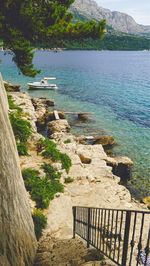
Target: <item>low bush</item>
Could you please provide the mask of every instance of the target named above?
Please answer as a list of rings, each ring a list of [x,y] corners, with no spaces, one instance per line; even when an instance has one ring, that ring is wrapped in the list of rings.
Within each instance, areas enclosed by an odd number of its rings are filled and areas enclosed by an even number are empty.
[[[61,158],[62,168],[66,170],[67,174],[69,172],[71,165],[72,167],[72,162],[70,158],[67,154],[61,154]]]
[[[38,178],[40,179],[33,179],[28,182],[26,180],[25,184],[27,183],[27,186],[30,190],[31,197],[36,203],[37,208],[42,208],[40,209],[48,208],[50,201],[54,199],[55,194],[58,192],[63,192],[64,190],[64,188],[62,184],[57,181],[54,181],[50,182],[45,178],[46,179],[42,179]]]
[[[39,141],[38,146],[42,146],[41,147],[44,151],[42,152],[42,156],[45,158],[49,158],[53,161],[59,161],[60,159],[60,153],[56,146],[56,145],[57,144],[52,141],[46,138],[45,140],[40,140],[40,143]]]
[[[9,109],[13,110],[17,110],[18,112],[22,112],[22,108],[16,105],[14,101],[12,96],[11,95],[7,95],[9,107]]]
[[[42,149],[47,149],[48,147],[51,148],[49,147],[53,148],[56,148],[56,143],[55,143],[49,139],[47,138],[43,139],[40,139],[39,144],[44,148]]]
[[[23,170],[22,173],[23,179],[26,180],[26,179],[35,177],[35,178],[39,176],[39,171],[31,168],[27,168]]]
[[[60,152],[57,148],[56,143],[55,143],[52,141],[48,139],[44,139],[46,140],[40,140],[40,144],[44,150],[42,153],[43,157],[45,158],[49,158],[53,161],[60,161],[62,164],[62,168],[66,170],[67,174],[69,172],[70,168],[72,165],[72,164],[71,160],[67,154],[64,154]]]
[[[42,235],[42,230],[45,229],[47,223],[47,219],[40,209],[35,209],[32,215],[33,220],[34,224],[35,234],[38,241],[39,239]]]
[[[13,110],[9,115],[10,120],[15,137],[18,151],[18,153],[20,156],[24,156],[28,155],[28,150],[27,141],[30,136],[31,136],[32,132],[32,128],[29,121],[26,120],[22,118],[23,113],[21,108],[16,105],[11,95],[8,95],[8,98],[9,108]]]
[[[42,166],[42,168],[46,174],[46,177],[52,181],[55,180],[59,180],[61,176],[61,173],[56,171],[53,166],[49,165],[51,164],[44,163]]]
[[[44,149],[46,150],[42,152],[43,157],[45,158],[49,158],[53,161],[56,162],[60,160],[60,152],[55,148],[47,147],[49,148]]]
[[[16,112],[15,113],[11,112],[9,116],[10,116],[10,120],[13,130],[16,140],[16,141],[25,142],[26,142],[31,135],[32,133],[32,129],[30,124],[31,123],[26,120],[25,120],[21,117],[20,113]]]
[[[64,181],[67,185],[67,183],[71,183],[75,180],[74,179],[70,177],[66,177],[64,180]]]
[[[19,156],[27,156],[28,154],[28,150],[27,143],[21,142],[19,143],[17,143],[17,148]]]
[[[57,192],[63,192],[64,190],[64,188],[62,184],[57,180],[52,181],[46,177],[42,178],[39,177],[39,172],[33,169],[29,168],[24,170],[23,170],[22,174],[24,179],[24,181],[26,188],[30,193],[32,200],[34,200],[36,203],[36,207],[39,208],[43,209],[48,207],[50,202],[54,197]]]
[[[68,144],[72,142],[70,141],[72,140],[68,139],[64,141],[64,144]]]

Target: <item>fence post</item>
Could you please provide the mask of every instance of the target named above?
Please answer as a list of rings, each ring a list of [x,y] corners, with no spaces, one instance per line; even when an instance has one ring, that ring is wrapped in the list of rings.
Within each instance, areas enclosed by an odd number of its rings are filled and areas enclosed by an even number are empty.
[[[76,207],[74,207],[72,208],[73,212],[73,238],[75,238],[76,228]]]
[[[90,242],[90,234],[91,220],[90,222],[91,217],[90,219],[91,214],[91,210],[92,209],[88,208],[88,215],[87,228],[87,248],[89,248]]]
[[[127,210],[126,215],[125,225],[124,238],[123,252],[122,259],[122,266],[126,266],[127,261],[128,249],[129,237],[130,229],[131,217],[131,213],[132,212],[128,211]]]

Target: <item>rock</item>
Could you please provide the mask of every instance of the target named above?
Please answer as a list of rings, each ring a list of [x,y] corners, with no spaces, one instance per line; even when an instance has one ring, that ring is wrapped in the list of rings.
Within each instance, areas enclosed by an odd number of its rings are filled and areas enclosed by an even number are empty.
[[[59,171],[63,168],[62,167],[61,163],[52,163],[51,166],[52,164],[52,168],[53,166],[55,170]]]
[[[51,110],[51,113],[50,111],[46,113],[48,114],[46,116],[47,118],[46,117],[47,121],[51,121],[55,120],[54,114]],[[65,119],[65,113],[60,111],[58,111],[59,118],[61,119]]]
[[[115,144],[115,141],[113,137],[111,136],[96,136],[98,137],[94,137],[93,145],[94,144],[100,144],[104,146],[111,146]]]
[[[85,121],[89,120],[89,115],[88,115],[85,113],[79,113],[78,115],[78,119],[84,122]]]
[[[71,11],[77,15],[82,16],[89,20],[93,19],[97,21],[104,19],[107,21],[107,24],[117,31],[122,32],[136,34],[141,34],[145,33],[149,34],[150,32],[150,26],[146,26],[138,24],[132,17],[124,13],[119,12],[115,11],[111,11],[108,9],[102,7],[97,4],[96,1],[90,0],[76,0],[71,7]]]
[[[48,136],[50,136],[55,133],[62,132],[66,132],[66,133],[70,131],[70,125],[69,125],[67,120],[63,119],[59,120],[55,120],[51,122],[48,123],[47,128],[47,132]]]
[[[41,106],[41,105],[45,107],[46,108],[51,107],[49,106],[54,106],[55,105],[54,101],[43,97],[39,97],[41,98],[32,98],[32,102],[35,108],[35,110]]]
[[[39,131],[43,129],[43,127],[45,127],[48,120],[48,107],[50,106],[54,106],[54,101],[47,99],[43,97],[39,98],[32,98],[32,103],[35,109],[37,121],[37,127]]]
[[[7,92],[19,92],[20,90],[20,85],[15,85],[8,82],[4,81],[4,85]]]
[[[79,154],[80,159],[83,164],[90,164],[92,160],[91,158],[86,157],[82,154]]]
[[[60,194],[59,192],[55,194],[55,197],[58,198],[61,196],[61,192]]]
[[[92,159],[92,161],[97,158],[101,159],[102,160],[107,158],[107,156],[105,152],[104,151],[103,147],[100,145],[88,145],[76,144],[76,154],[81,155],[86,158]]]
[[[150,196],[143,198],[143,202],[147,205],[148,208],[150,208]]]
[[[36,124],[37,119],[36,117],[34,108],[32,103],[31,98],[28,94],[20,92],[12,92],[11,95],[17,106],[18,106],[22,108],[24,115],[25,113],[24,119],[27,119],[30,123],[32,127],[34,133],[35,132],[37,131]]]
[[[37,256],[35,262],[35,266],[40,266],[38,265],[45,266],[75,266],[88,265],[84,263],[86,263],[90,260],[92,264],[87,264],[89,265],[96,266],[101,264],[98,264],[98,260],[102,260],[103,256],[100,253],[100,252],[93,248],[87,249],[83,242],[77,238],[75,239],[70,239],[72,238],[66,239],[66,238],[59,240],[61,239],[55,239],[47,235],[39,245],[39,250],[38,248]]]
[[[133,164],[132,160],[130,158],[126,157],[118,157],[110,158],[112,157],[107,157],[106,161],[107,165],[112,167],[112,170],[113,174],[120,177],[122,182],[125,184],[127,183],[127,181],[131,179],[131,172]]]

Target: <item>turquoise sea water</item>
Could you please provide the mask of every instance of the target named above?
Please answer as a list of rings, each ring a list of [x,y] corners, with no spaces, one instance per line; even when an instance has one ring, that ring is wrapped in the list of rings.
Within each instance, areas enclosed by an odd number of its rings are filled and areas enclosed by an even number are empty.
[[[42,51],[37,51],[34,60],[36,67],[41,69],[42,71],[36,79],[39,79],[44,76],[57,76],[58,91],[33,91],[29,93],[34,96],[44,96],[55,99],[58,108],[69,111],[86,111],[95,113],[94,120],[87,124],[78,124],[72,129],[76,132],[87,134],[100,134],[103,130],[106,133],[114,136],[118,144],[115,148],[113,152],[120,154],[129,156],[134,162],[134,172],[142,177],[145,176],[150,180],[150,52],[138,52],[90,51],[66,51],[57,53]],[[11,61],[11,55],[5,55],[1,51],[0,56],[1,61],[0,70],[4,78],[12,82],[21,83],[23,91],[27,91],[27,87],[26,83],[35,79],[25,77],[18,74],[18,70]]]

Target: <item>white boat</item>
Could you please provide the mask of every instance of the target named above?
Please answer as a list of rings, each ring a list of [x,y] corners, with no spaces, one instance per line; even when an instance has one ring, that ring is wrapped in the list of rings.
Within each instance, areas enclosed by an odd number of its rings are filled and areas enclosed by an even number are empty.
[[[54,89],[52,90],[58,89],[57,85],[55,84],[50,83],[47,81],[52,80],[56,80],[56,78],[54,77],[44,77],[44,79],[43,79],[39,82],[27,83],[27,84],[29,87],[29,89]]]

